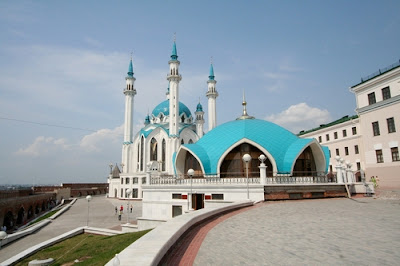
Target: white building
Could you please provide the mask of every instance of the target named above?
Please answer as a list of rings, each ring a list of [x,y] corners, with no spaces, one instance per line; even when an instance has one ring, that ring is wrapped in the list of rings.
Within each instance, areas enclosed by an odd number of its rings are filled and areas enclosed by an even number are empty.
[[[355,94],[357,107],[356,109],[357,115],[350,117],[347,116],[333,122],[308,131],[303,131],[298,134],[302,137],[317,139],[322,145],[329,147],[330,153],[330,172],[335,172],[335,157],[339,156],[352,165],[352,170],[357,172],[356,177],[360,181],[362,172],[364,172],[366,180],[370,180],[372,176],[379,178],[379,185],[383,187],[400,187],[400,177],[398,173],[400,166],[399,150],[400,134],[396,126],[400,124],[400,61],[367,77],[362,79],[360,83],[353,86],[349,89]]]

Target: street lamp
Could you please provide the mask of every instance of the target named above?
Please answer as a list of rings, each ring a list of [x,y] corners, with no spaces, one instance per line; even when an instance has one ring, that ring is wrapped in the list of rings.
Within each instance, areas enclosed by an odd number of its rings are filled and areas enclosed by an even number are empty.
[[[1,250],[2,241],[7,237],[7,233],[4,231],[0,231],[0,248]]]
[[[194,174],[194,170],[193,169],[189,169],[187,173],[190,178],[190,200],[191,206],[192,204],[192,178]],[[189,204],[189,198],[188,200],[188,206]],[[191,207],[190,205],[190,209],[192,209],[192,206]],[[189,210],[189,205],[188,208]]]
[[[86,198],[86,199],[88,203],[88,207],[87,220],[87,225],[88,227],[89,219],[89,202],[90,202],[92,198],[91,195],[87,195]]]
[[[130,196],[132,192],[132,190],[128,188],[126,191],[126,195],[128,198],[127,215],[128,213],[127,218],[127,224],[129,224],[129,212],[130,200]]]
[[[248,169],[248,165],[252,158],[251,157],[249,154],[244,154],[246,155],[243,155],[242,159],[243,161],[246,165],[246,170],[247,186],[247,198],[249,201],[249,184]]]

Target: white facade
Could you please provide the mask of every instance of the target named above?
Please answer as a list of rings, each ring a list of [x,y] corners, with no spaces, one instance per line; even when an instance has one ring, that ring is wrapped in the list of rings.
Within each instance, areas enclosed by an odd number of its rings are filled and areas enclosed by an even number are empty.
[[[328,146],[331,154],[330,163],[330,171],[335,171],[335,158],[337,155],[352,164],[352,171],[364,171],[366,180],[369,181],[372,176],[377,177],[379,185],[383,187],[400,187],[400,178],[398,172],[400,168],[399,150],[400,136],[400,63],[397,63],[365,79],[360,83],[349,89],[355,94],[357,107],[356,109],[357,115],[351,118],[345,117],[331,123],[309,131],[300,133],[301,137],[312,137],[316,139],[323,145]],[[346,131],[346,137],[343,136],[343,131]]]
[[[146,117],[144,127],[138,132],[133,132],[134,100],[137,91],[134,87],[134,81],[132,59],[131,59],[126,79],[126,86],[124,90],[125,100],[124,139],[122,149],[122,160],[120,166],[111,166],[109,178],[109,196],[123,199],[128,197],[127,191],[128,189],[132,191],[129,198],[143,198],[142,186],[149,181],[145,178],[151,173],[152,177],[163,176],[175,176],[175,170],[171,159],[182,144],[195,143],[203,136],[204,114],[201,104],[199,103],[195,112],[196,119],[193,118],[190,111],[184,104],[179,101],[179,83],[183,77],[179,74],[179,62],[175,43],[174,41],[167,77],[169,83],[167,95],[167,100],[156,106],[152,113]]]

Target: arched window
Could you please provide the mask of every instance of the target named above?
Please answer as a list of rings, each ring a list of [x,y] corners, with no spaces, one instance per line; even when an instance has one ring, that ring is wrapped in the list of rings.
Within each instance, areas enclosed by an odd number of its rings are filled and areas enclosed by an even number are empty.
[[[182,138],[181,143],[182,146],[184,144],[184,140]]]
[[[191,138],[188,143],[191,144],[193,144],[193,140]]]
[[[157,161],[157,142],[155,138],[152,138],[150,144],[150,161]]]
[[[199,163],[195,157],[190,153],[187,153],[187,155],[185,159],[185,168],[184,173],[188,173],[186,172],[190,169],[192,169],[195,171],[195,175],[197,176],[202,174],[201,168]]]
[[[162,141],[162,171],[165,171],[165,167],[166,153],[166,142],[164,138]]]
[[[144,151],[143,153],[144,147],[144,138],[142,135],[140,145],[140,171],[143,171],[143,166],[144,164],[143,159]]]
[[[183,114],[181,117],[181,123],[184,123],[185,122],[185,118]]]
[[[249,164],[249,176],[259,177],[260,173],[258,166],[260,161],[257,158],[263,153],[256,147],[247,143],[243,143],[231,150],[225,157],[221,165],[220,169],[220,173],[221,177],[246,177],[246,166],[242,159],[244,154],[249,154],[252,158]],[[267,176],[272,176],[273,170],[272,165],[268,158],[267,158],[265,162],[267,169]]]

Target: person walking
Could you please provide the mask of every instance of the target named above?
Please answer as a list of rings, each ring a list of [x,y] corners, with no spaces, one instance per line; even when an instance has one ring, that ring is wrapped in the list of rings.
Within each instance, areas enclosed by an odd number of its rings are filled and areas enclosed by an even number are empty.
[[[131,203],[130,209],[130,213],[132,213],[133,207],[133,205]]]
[[[116,205],[115,208],[115,216],[118,212],[118,209]]]
[[[118,220],[121,221],[121,217],[123,212],[122,209],[120,209],[118,217]]]

